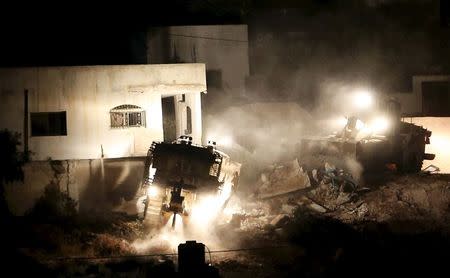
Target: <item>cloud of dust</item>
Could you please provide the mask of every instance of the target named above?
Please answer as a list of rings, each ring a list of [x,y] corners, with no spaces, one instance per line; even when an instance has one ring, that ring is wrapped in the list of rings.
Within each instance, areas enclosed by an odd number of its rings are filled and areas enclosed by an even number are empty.
[[[172,227],[174,216],[173,214],[162,227],[153,231],[144,239],[138,239],[131,245],[140,253],[176,253],[178,245],[189,240],[195,240],[204,244],[211,249],[221,249],[225,248],[224,243],[221,239],[221,237],[217,232],[216,228],[227,223],[239,208],[235,203],[230,204],[224,210],[224,205],[231,196],[231,184],[225,184],[217,194],[201,195],[197,195],[197,199],[190,211],[189,215],[176,215],[175,227]]]
[[[346,117],[361,113],[360,108],[353,103],[354,96],[362,91],[369,91],[363,84],[345,84],[324,80],[320,87],[319,105],[309,111],[301,107],[299,103],[293,102],[257,102],[239,105],[230,105],[220,113],[206,116],[205,122],[205,139],[216,141],[218,148],[229,154],[233,160],[243,163],[241,181],[248,186],[259,178],[261,171],[270,165],[285,162],[297,158],[301,159],[299,149],[302,138],[322,138],[342,130],[346,123]],[[347,159],[345,165],[359,178],[363,169],[357,162]]]

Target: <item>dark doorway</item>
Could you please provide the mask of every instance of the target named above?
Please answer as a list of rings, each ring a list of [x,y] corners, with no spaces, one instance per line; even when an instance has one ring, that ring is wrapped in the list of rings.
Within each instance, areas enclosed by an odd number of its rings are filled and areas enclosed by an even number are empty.
[[[176,127],[175,106],[174,97],[165,97],[163,98],[162,99],[162,107],[163,127],[163,131],[164,141],[166,142],[170,142],[174,140],[176,140]]]
[[[431,81],[427,82],[422,82],[422,108],[423,116],[450,116],[450,81]]]
[[[186,108],[186,118],[187,120],[186,125],[187,127],[185,131],[185,135],[190,135],[192,132],[192,114],[191,109],[188,105]]]

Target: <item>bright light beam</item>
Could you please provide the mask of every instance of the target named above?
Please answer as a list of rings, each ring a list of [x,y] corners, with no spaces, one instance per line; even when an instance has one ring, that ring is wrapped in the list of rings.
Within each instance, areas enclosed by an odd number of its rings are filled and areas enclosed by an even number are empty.
[[[360,109],[366,109],[370,108],[373,104],[373,98],[371,94],[368,90],[357,90],[354,95],[353,102],[355,106],[356,107]]]
[[[152,185],[150,186],[149,186],[147,190],[147,194],[151,197],[155,197],[158,196],[159,192],[159,190],[156,186]]]
[[[388,119],[384,117],[380,116],[382,117],[378,117],[373,120],[370,125],[372,131],[377,134],[386,132],[389,127],[390,124]]]

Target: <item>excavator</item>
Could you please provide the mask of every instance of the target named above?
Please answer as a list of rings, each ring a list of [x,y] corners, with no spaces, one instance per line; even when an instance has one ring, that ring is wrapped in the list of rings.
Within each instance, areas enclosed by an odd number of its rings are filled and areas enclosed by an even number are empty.
[[[387,166],[403,173],[415,173],[420,171],[424,160],[433,160],[436,156],[425,152],[425,146],[430,143],[431,131],[411,123],[402,121],[400,103],[394,98],[381,98],[373,108],[362,117],[352,116],[347,117],[347,121],[343,130],[325,138],[306,138],[300,141],[299,159],[313,164],[312,168],[326,161],[338,164],[349,158],[357,161],[366,171],[379,170]]]
[[[430,143],[431,131],[416,125],[402,120],[400,103],[396,99],[380,97],[369,109],[368,105],[364,105],[365,111],[360,111],[359,115],[351,115],[345,118],[340,130],[327,136],[317,137],[301,138],[294,152],[295,160],[271,171],[260,180],[262,185],[259,189],[259,196],[262,200],[305,190],[317,182],[317,176],[325,176],[342,184],[351,191],[356,190],[360,182],[364,183],[365,177],[373,176],[388,170],[403,173],[416,173],[421,171],[423,160],[434,160],[435,154],[425,153],[425,146]],[[282,183],[278,181],[281,177],[285,178]],[[265,179],[271,179],[267,183]]]
[[[204,195],[215,197],[215,204],[220,209],[224,209],[233,193],[237,189],[241,164],[232,161],[228,155],[218,150],[215,142],[210,141],[207,146],[193,144],[192,137],[184,135],[172,142],[153,142],[150,147],[146,158],[143,180],[141,187],[143,207],[139,217],[155,224],[165,224],[171,219],[172,228],[176,227],[177,217],[188,219],[198,198]]]

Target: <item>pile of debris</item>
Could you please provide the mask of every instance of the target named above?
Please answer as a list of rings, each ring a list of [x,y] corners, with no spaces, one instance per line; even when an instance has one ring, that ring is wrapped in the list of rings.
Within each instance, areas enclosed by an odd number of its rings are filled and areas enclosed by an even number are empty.
[[[381,223],[392,223],[396,221],[432,221],[440,223],[447,223],[450,218],[450,175],[434,174],[423,174],[399,175],[394,173],[387,175],[384,184],[364,188],[346,171],[324,162],[323,167],[310,170],[305,170],[299,163],[297,159],[286,163],[269,166],[261,175],[257,189],[252,197],[254,201],[246,204],[242,212],[233,216],[233,226],[244,231],[263,232],[269,230],[278,232],[293,218],[294,212],[300,208],[331,217],[345,223],[354,224],[370,221]]]
[[[269,166],[261,175],[260,182],[255,193],[255,197],[260,200],[267,200],[271,202],[281,201],[284,204],[307,206],[319,212],[327,212],[334,211],[344,204],[355,201],[357,198],[358,193],[367,189],[358,187],[358,184],[351,174],[326,162],[323,167],[317,169],[305,170],[300,165],[297,159],[286,163]]]
[[[261,175],[260,184],[259,184],[255,193],[258,199],[265,199],[301,190],[310,187],[311,183],[308,175],[299,164],[298,160],[297,159],[283,164],[273,165],[269,166]]]
[[[321,168],[306,171],[299,163],[297,159],[286,163],[269,166],[261,175],[257,189],[252,196],[253,201],[239,202],[241,209],[233,215],[228,227],[244,232],[251,232],[252,237],[270,234],[272,236],[282,235],[283,229],[292,219],[295,212],[299,207],[306,208],[319,213],[329,213],[338,210],[344,205],[355,204],[358,199],[358,195],[361,189],[350,174],[327,163]],[[360,216],[364,207],[357,204]]]

